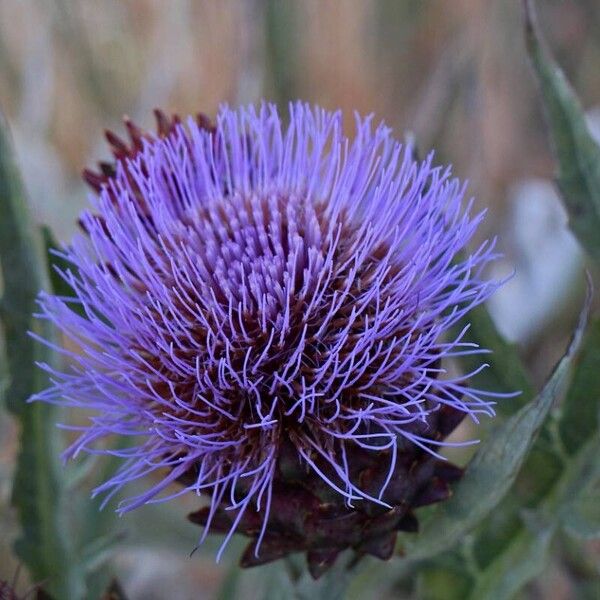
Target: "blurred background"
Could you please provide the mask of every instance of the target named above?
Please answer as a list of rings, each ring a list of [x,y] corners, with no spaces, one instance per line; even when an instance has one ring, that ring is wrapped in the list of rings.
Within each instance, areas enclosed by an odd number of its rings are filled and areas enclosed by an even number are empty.
[[[77,214],[86,203],[87,191],[80,177],[81,169],[109,156],[102,134],[105,127],[123,133],[121,118],[127,114],[144,127],[153,128],[152,108],[158,107],[184,115],[200,111],[213,115],[222,101],[235,105],[265,98],[282,104],[296,98],[344,111],[351,135],[352,112],[372,113],[393,127],[398,138],[413,134],[422,155],[435,147],[438,162],[453,163],[456,175],[468,180],[478,208],[489,210],[480,238],[497,236],[504,259],[498,262],[491,276],[515,275],[489,307],[500,329],[510,339],[518,343],[538,384],[562,350],[582,293],[582,257],[565,225],[566,219],[551,182],[553,164],[537,90],[526,57],[522,35],[520,2],[516,0],[197,0],[0,0],[0,106],[9,119],[19,162],[36,220],[50,226],[60,240],[67,241],[76,227]],[[240,549],[232,545],[222,565],[214,565],[211,547],[188,558],[199,533],[181,517],[194,505],[184,502],[136,511],[119,521],[123,534],[114,566],[131,598],[213,598]],[[538,0],[538,10],[545,37],[580,95],[595,130],[600,133],[600,3],[596,0]],[[10,477],[16,446],[14,425],[0,412],[0,579],[11,579],[17,564],[10,555],[14,519],[9,511]],[[572,572],[558,563],[526,591],[529,598],[572,599]],[[243,597],[252,598],[254,573],[242,574]],[[590,547],[590,556],[600,564],[598,548]]]

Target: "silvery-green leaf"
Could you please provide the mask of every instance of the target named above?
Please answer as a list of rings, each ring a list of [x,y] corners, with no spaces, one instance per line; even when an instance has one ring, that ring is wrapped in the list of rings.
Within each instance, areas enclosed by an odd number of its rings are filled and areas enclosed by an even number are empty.
[[[571,510],[564,516],[563,523],[567,530],[578,537],[584,539],[596,539],[600,538],[600,478],[594,481],[591,485],[585,488],[582,492],[575,500],[571,506]]]
[[[562,71],[544,46],[536,25],[533,0],[524,0],[526,44],[539,84],[558,166],[556,180],[569,215],[569,226],[589,255],[595,259],[600,261],[600,166],[600,148],[590,133],[581,104]]]
[[[363,600],[367,598],[377,598],[388,597],[394,590],[398,590],[401,583],[409,583],[414,576],[414,565],[407,560],[399,559],[392,564],[365,555],[357,565],[348,584],[346,594],[347,600]]]
[[[557,502],[560,511],[561,523],[570,533],[582,539],[596,539],[600,537],[600,462],[598,458],[600,454],[600,433],[596,433],[594,437],[579,453],[575,460],[568,466],[569,480],[562,491],[562,495]]]
[[[541,573],[546,564],[550,547],[557,524],[551,520],[538,524],[534,531],[524,526],[518,534],[512,538],[507,548],[488,566],[486,570],[478,574],[468,595],[464,596],[465,600],[510,600],[528,582]]]
[[[122,540],[124,536],[123,532],[113,532],[102,537],[98,538],[87,547],[83,548],[81,555],[78,560],[83,570],[88,574],[92,574],[105,564],[109,559],[114,548],[118,542]]]
[[[6,403],[9,410],[16,415],[25,410],[27,398],[44,384],[43,377],[34,362],[48,352],[29,337],[27,332],[33,328],[49,330],[48,326],[33,320],[32,315],[36,308],[35,300],[40,289],[49,287],[41,241],[30,220],[20,176],[14,161],[6,124],[0,116],[0,221],[0,262],[2,270],[3,293],[0,305],[4,332],[7,369],[10,376],[10,383],[6,392]]]
[[[537,505],[535,511],[524,514],[525,520],[513,533],[509,540],[475,577],[472,592],[466,597],[472,600],[485,599],[495,600],[510,599],[522,587],[541,573],[547,561],[549,547],[557,531],[563,526],[581,538],[591,538],[600,528],[599,512],[600,468],[597,459],[600,449],[600,437],[593,437],[577,455],[564,464],[560,475],[549,492]],[[488,543],[491,539],[482,534],[482,544]],[[596,493],[596,504],[591,496]]]
[[[2,314],[10,383],[6,391],[6,405],[19,421],[20,429],[19,448],[13,484],[12,502],[17,510],[21,531],[15,545],[17,554],[29,569],[33,581],[43,581],[46,589],[56,598],[83,598],[82,577],[71,554],[64,517],[62,468],[58,460],[58,444],[56,424],[56,410],[52,405],[40,403],[27,404],[27,398],[47,385],[46,376],[34,365],[35,361],[54,362],[49,349],[34,341],[26,332],[33,331],[48,338],[52,335],[48,324],[32,318],[38,291],[49,286],[42,244],[36,229],[31,223],[18,170],[14,162],[6,124],[0,118],[0,255],[3,285]]]
[[[316,581],[310,576],[306,567],[304,556],[299,554],[288,556],[281,561],[258,568],[264,573],[264,588],[261,596],[266,600],[345,600],[351,574],[348,570],[348,556],[340,556],[332,568],[325,573]]]
[[[488,515],[506,495],[514,482],[527,455],[540,430],[549,411],[566,386],[573,372],[575,358],[580,347],[588,317],[591,294],[587,300],[567,352],[556,366],[550,378],[536,398],[499,426],[480,446],[474,457],[467,467],[464,477],[455,487],[453,497],[439,505],[415,541],[407,544],[407,556],[414,560],[431,557],[453,547]]]
[[[540,573],[548,556],[547,550],[554,536],[561,528],[565,528],[572,534],[584,539],[596,538],[600,532],[600,464],[597,458],[600,454],[600,436],[597,429],[592,436],[582,439],[583,446],[574,454],[561,453],[560,448],[545,452],[544,448],[553,438],[551,430],[555,425],[547,421],[545,427],[546,439],[538,438],[532,454],[543,453],[540,461],[529,456],[520,476],[524,483],[530,484],[539,476],[538,469],[552,466],[548,480],[535,494],[524,494],[517,488],[498,506],[478,531],[473,546],[473,553],[477,557],[478,573],[473,578],[473,591],[464,598],[507,598]],[[523,511],[518,508],[524,505],[534,505],[537,519],[530,519],[524,524],[522,519]],[[457,569],[462,576],[466,576],[468,569]],[[455,557],[461,555],[461,550],[452,553]],[[590,342],[589,335],[586,339],[586,347]]]
[[[598,534],[600,498],[597,485],[600,466],[597,458],[600,454],[598,415],[600,404],[600,355],[598,348],[600,337],[600,322],[593,321],[581,342],[581,349],[572,362],[573,377],[562,404],[545,423],[527,458],[515,485],[510,492],[477,529],[471,544],[463,543],[449,555],[454,561],[451,579],[471,581],[471,593],[462,592],[464,598],[506,597],[521,588],[541,571],[548,556],[547,549],[557,531],[562,527],[581,538],[591,538]],[[522,506],[531,506],[548,527],[526,527],[522,520]],[[447,569],[448,555],[435,559],[429,568],[440,581],[451,576],[442,572]],[[462,560],[468,545],[477,564],[469,566]]]
[[[106,564],[115,545],[124,537],[123,531],[117,528],[117,514],[109,507],[101,511],[102,497],[94,497],[81,503],[80,526],[78,532],[78,551],[80,565],[85,574],[88,594],[97,596],[111,577]],[[65,475],[65,486],[69,492],[79,487],[95,468],[99,466],[98,480],[105,481],[113,477],[121,461],[115,456],[101,460],[96,454],[79,458],[77,464],[73,465]],[[54,294],[65,297],[71,297],[75,295],[71,287],[59,273],[57,268],[64,272],[75,268],[55,252],[60,248],[50,228],[43,226],[41,232],[49,268],[50,285]],[[113,449],[123,449],[128,442],[123,438],[116,438],[113,442]],[[83,314],[83,308],[76,303],[71,303],[72,310]]]
[[[93,498],[86,498],[80,508],[79,518],[81,525],[78,536],[79,552],[83,557],[81,561],[86,574],[86,584],[90,596],[103,588],[111,576],[109,560],[111,551],[117,543],[125,537],[124,524],[117,517],[114,507],[114,501],[102,509],[104,498],[100,495]],[[99,481],[105,481],[114,476],[121,462],[117,456],[103,457],[94,457],[90,455],[80,460],[78,472],[68,481],[70,489],[80,484],[93,468],[97,466],[97,472],[95,476]],[[116,450],[125,448],[131,442],[123,436],[113,440],[111,447]],[[153,520],[153,527],[157,528],[157,523]]]
[[[560,440],[566,451],[571,454],[578,450],[589,438],[593,434],[598,431],[600,407],[600,319],[594,319],[588,329],[577,364],[573,379],[558,415]]]
[[[556,525],[533,514],[529,514],[524,518],[531,522],[527,527],[522,525],[510,537],[502,552],[497,554],[484,568],[479,569],[476,564],[475,550],[468,539],[462,544],[461,550],[444,555],[423,569],[419,578],[419,599],[426,600],[508,600],[513,598],[515,594],[523,585],[541,572],[545,564]]]

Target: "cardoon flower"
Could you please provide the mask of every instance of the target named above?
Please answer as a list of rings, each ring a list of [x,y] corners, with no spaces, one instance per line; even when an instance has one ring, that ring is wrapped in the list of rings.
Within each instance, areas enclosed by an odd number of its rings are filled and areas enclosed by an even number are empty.
[[[462,253],[481,220],[463,200],[465,186],[428,158],[420,163],[392,137],[389,128],[358,117],[352,139],[343,134],[341,115],[297,103],[284,121],[272,105],[220,111],[213,127],[203,116],[183,123],[159,114],[158,135],[144,133],[129,122],[130,144],[109,133],[116,161],[84,176],[97,192],[80,221],[83,231],[63,253],[73,267],[62,274],[73,290],[73,299],[41,294],[41,312],[77,347],[65,372],[52,372],[53,385],[36,399],[93,411],[67,455],[109,451],[96,443],[116,434],[131,439],[125,450],[114,451],[124,459],[119,472],[96,490],[112,495],[128,483],[143,478],[149,485],[141,495],[122,501],[120,511],[189,492],[206,497],[206,505],[189,518],[206,529],[226,534],[222,550],[235,531],[252,538],[241,562],[247,567],[295,552],[306,551],[311,573],[317,578],[345,548],[387,559],[392,553],[397,531],[417,529],[413,508],[447,498],[450,484],[462,471],[437,455],[445,438],[466,415],[492,414],[490,395],[469,387],[468,377],[447,374],[446,358],[477,351],[452,327],[498,286],[482,278],[483,268],[492,257],[492,244],[485,243],[471,255]]]

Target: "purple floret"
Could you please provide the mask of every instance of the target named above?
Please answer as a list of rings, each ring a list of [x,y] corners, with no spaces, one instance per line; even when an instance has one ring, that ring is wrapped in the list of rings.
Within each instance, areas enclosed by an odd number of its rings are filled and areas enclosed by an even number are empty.
[[[420,163],[392,137],[389,128],[356,116],[355,136],[344,136],[341,115],[298,103],[291,106],[287,125],[272,105],[220,110],[214,131],[202,127],[192,118],[163,138],[146,139],[135,159],[122,161],[81,220],[84,231],[64,252],[73,269],[61,274],[74,290],[74,299],[40,294],[41,315],[54,323],[76,351],[63,349],[69,365],[60,373],[45,365],[53,385],[34,399],[85,409],[93,414],[65,455],[108,452],[100,441],[116,434],[132,438],[124,450],[109,450],[124,460],[118,473],[95,490],[111,496],[129,482],[154,474],[145,493],[120,502],[120,512],[154,501],[177,479],[186,483],[167,498],[189,492],[208,495],[213,511],[225,502],[238,514],[224,546],[246,510],[260,511],[265,531],[280,448],[290,445],[305,464],[350,503],[361,500],[380,504],[402,446],[413,443],[430,451],[448,443],[432,437],[429,417],[445,405],[473,417],[493,414],[493,394],[468,387],[468,376],[447,376],[443,358],[484,351],[463,340],[465,329],[457,335],[449,330],[499,286],[483,278],[483,269],[494,256],[492,243],[483,243],[473,254],[463,254],[483,216],[471,216],[471,204],[463,201],[465,185],[452,177],[450,168],[432,165],[432,155]],[[351,445],[390,457],[381,465],[387,476],[378,495],[369,495],[349,477]]]

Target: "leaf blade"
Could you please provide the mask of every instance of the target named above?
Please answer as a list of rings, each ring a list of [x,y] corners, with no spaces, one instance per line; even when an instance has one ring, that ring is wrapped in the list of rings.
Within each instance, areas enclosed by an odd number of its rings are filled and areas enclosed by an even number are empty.
[[[467,468],[464,478],[458,483],[451,498],[440,505],[415,542],[407,544],[407,558],[415,560],[430,558],[452,548],[469,532],[477,526],[506,495],[516,478],[531,446],[537,437],[548,413],[573,372],[574,360],[580,348],[588,318],[591,300],[590,292],[567,350],[539,395],[496,429],[482,444]]]
[[[469,600],[510,600],[524,585],[542,572],[546,563],[556,527],[554,523],[546,521],[534,533],[525,527],[512,539],[508,549],[500,556],[498,561],[494,563],[482,574],[476,578],[475,583],[468,597]]]
[[[569,225],[583,247],[594,260],[600,260],[600,160],[600,148],[589,131],[584,112],[578,99],[561,69],[544,46],[536,23],[533,0],[524,0],[526,47],[538,81],[545,108],[547,124],[554,148],[554,152],[558,167],[556,181],[562,195],[569,217]]]
[[[50,339],[52,332],[48,323],[32,319],[38,291],[49,286],[41,240],[30,219],[18,170],[14,161],[6,123],[0,114],[0,250],[0,263],[4,284],[1,315],[4,328],[8,370],[11,378],[6,392],[6,407],[19,420],[21,428],[16,469],[13,483],[12,502],[17,509],[21,527],[21,534],[15,545],[17,553],[29,569],[34,580],[43,581],[50,594],[60,598],[79,598],[83,596],[83,585],[73,560],[62,511],[63,495],[62,470],[58,460],[58,433],[56,427],[56,410],[52,405],[40,403],[27,404],[27,399],[34,393],[42,390],[48,384],[42,371],[35,366],[36,361],[53,362],[50,350],[35,342],[26,332],[31,331]]]
[[[564,402],[557,414],[559,432],[562,444],[567,452],[571,454],[580,449],[587,439],[599,429],[600,386],[600,319],[595,319],[590,323],[578,361],[578,365]]]

